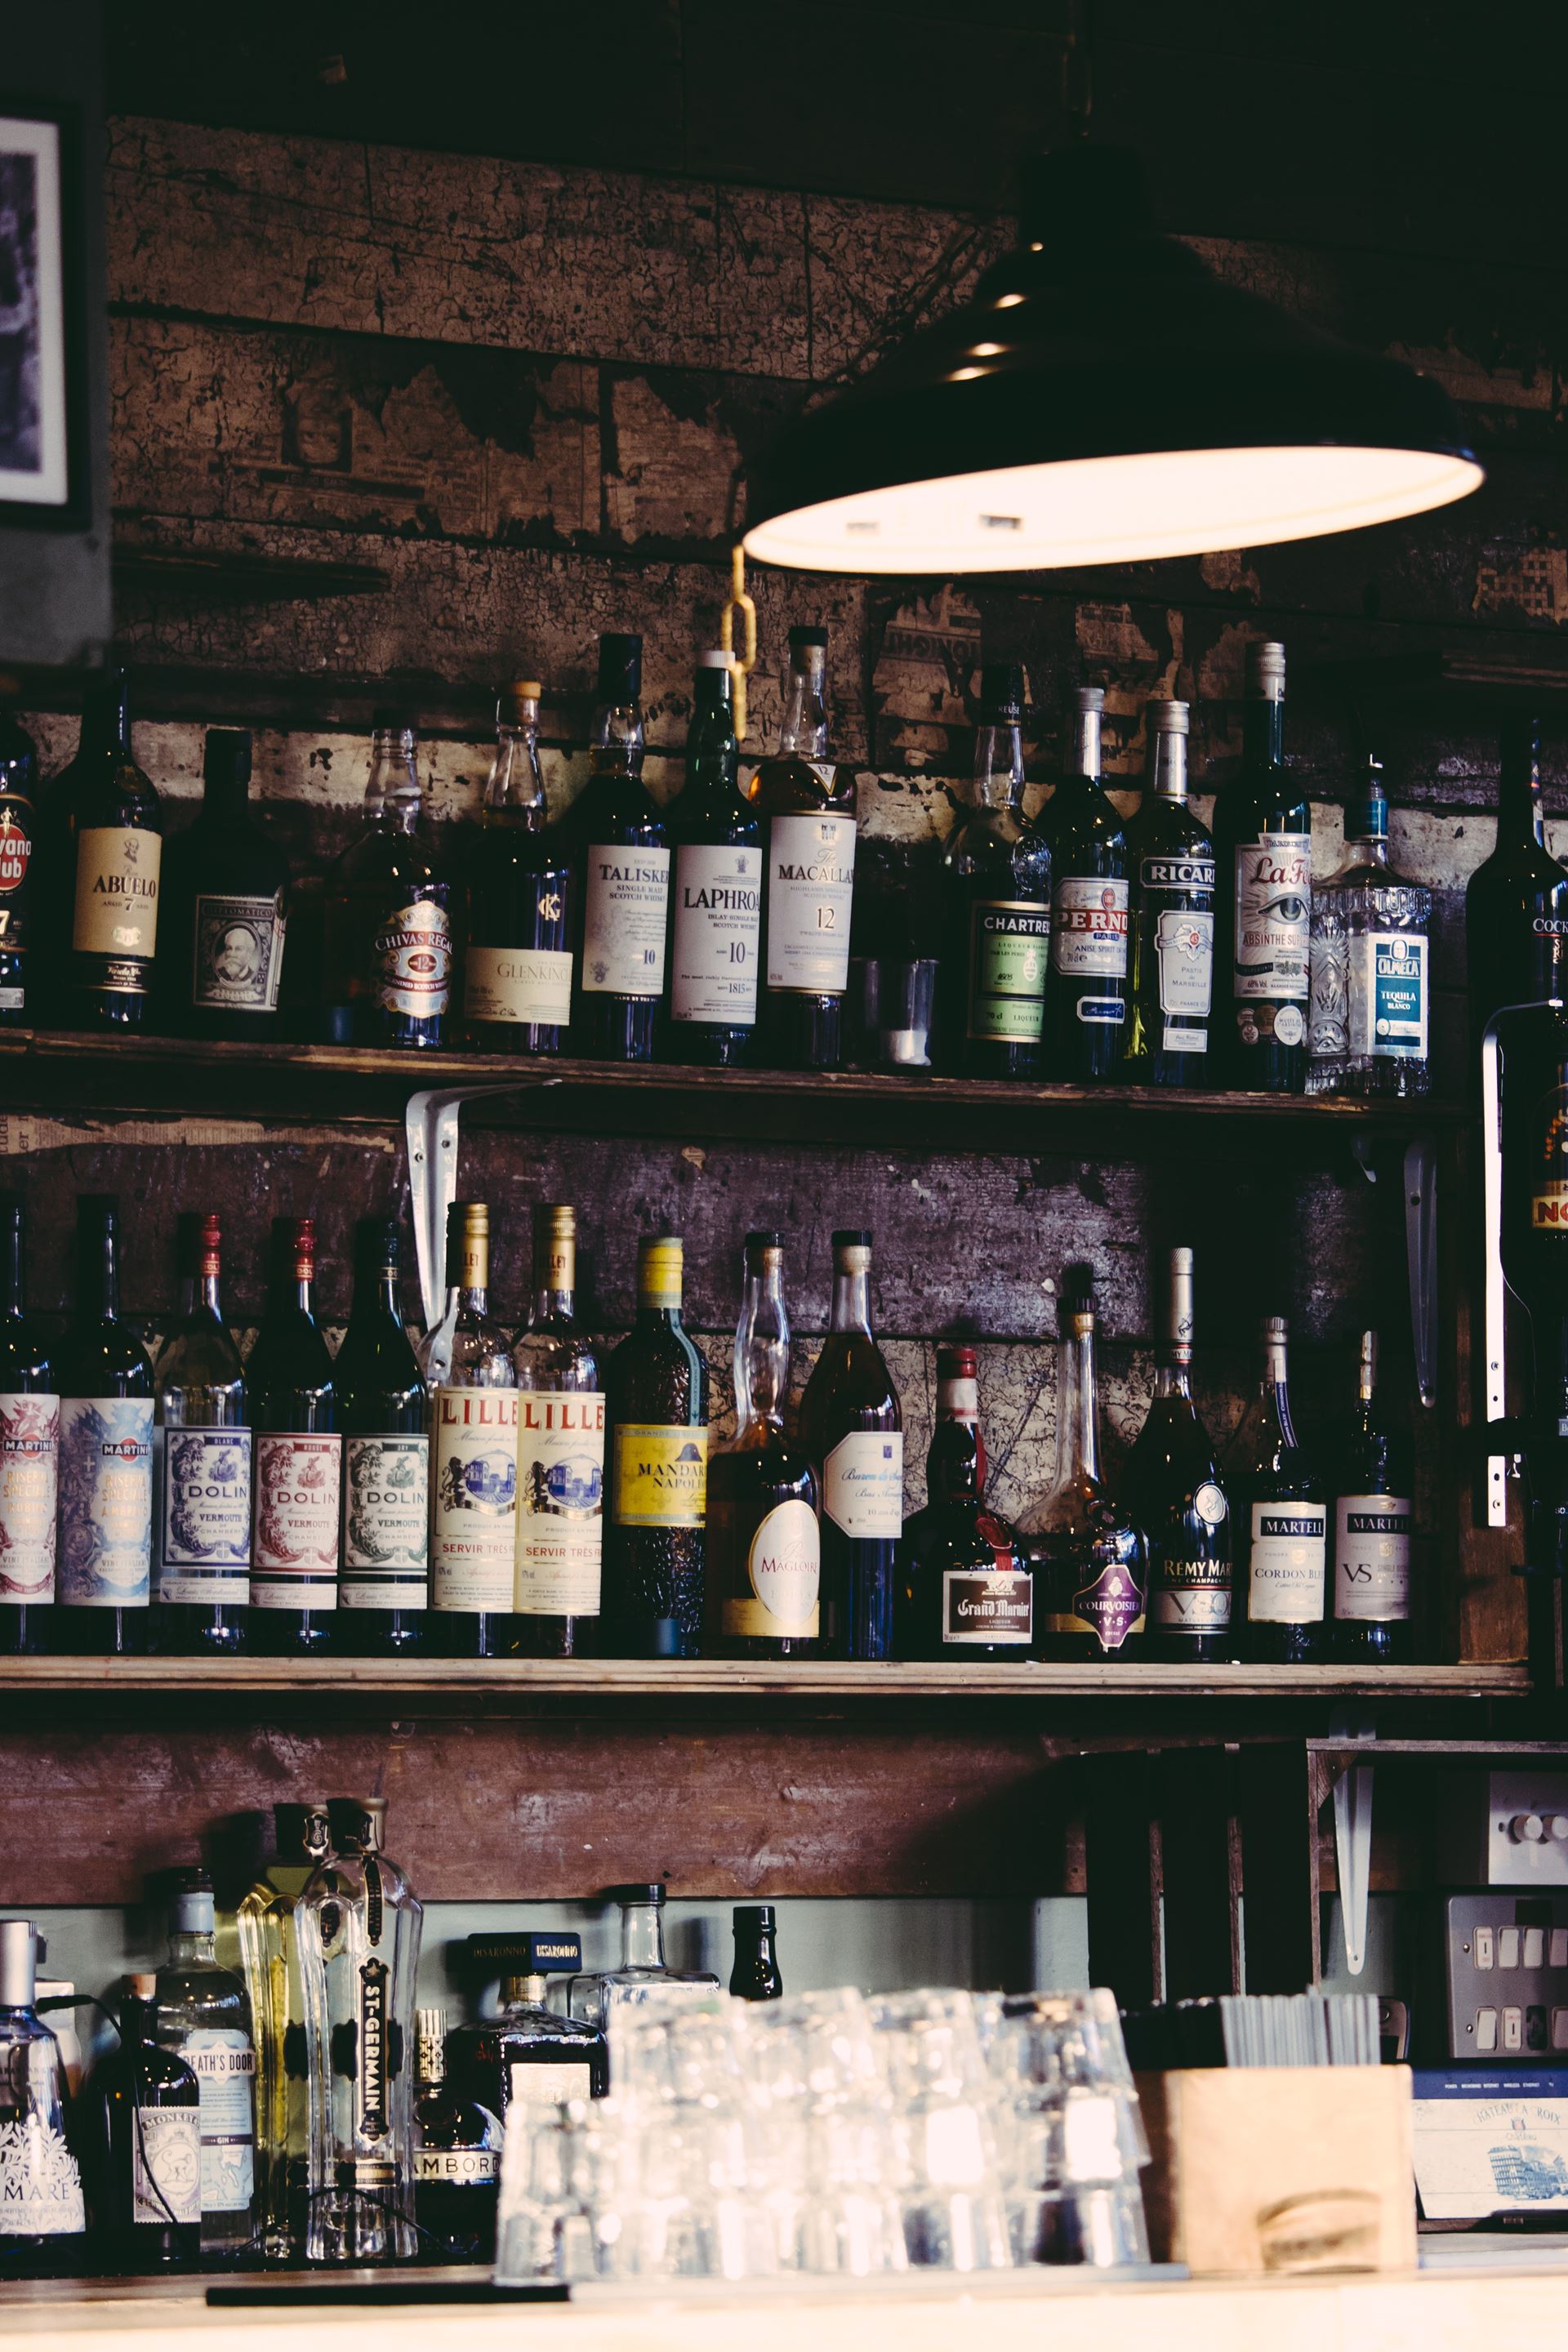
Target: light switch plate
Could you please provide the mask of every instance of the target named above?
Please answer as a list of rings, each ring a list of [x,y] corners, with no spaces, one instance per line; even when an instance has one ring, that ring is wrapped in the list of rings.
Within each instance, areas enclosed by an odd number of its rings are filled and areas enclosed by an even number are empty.
[[[1482,1885],[1568,1889],[1568,1772],[1537,1769],[1479,1772],[1467,1776],[1455,1823],[1455,1849],[1445,1851],[1445,1875]]]
[[[1568,1966],[1551,1966],[1552,1950],[1563,1951],[1568,1927],[1568,1889],[1537,1893],[1483,1890],[1442,1896],[1447,2054],[1451,2058],[1485,2058],[1494,2063],[1521,2059],[1538,2064],[1568,2064]],[[1540,1964],[1525,1966],[1527,1950]]]

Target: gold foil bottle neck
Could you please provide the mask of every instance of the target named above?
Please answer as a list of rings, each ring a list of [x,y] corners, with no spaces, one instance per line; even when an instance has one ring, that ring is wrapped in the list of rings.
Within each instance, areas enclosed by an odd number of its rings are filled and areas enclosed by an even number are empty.
[[[535,1290],[571,1294],[575,1290],[576,1213],[570,1204],[538,1204],[533,1211],[533,1267]]]
[[[464,1289],[488,1291],[489,1233],[489,1208],[485,1202],[453,1202],[448,1220],[448,1286]]]
[[[683,1243],[677,1237],[660,1236],[639,1241],[637,1266],[637,1295],[640,1307],[679,1309],[682,1302],[683,1276]]]

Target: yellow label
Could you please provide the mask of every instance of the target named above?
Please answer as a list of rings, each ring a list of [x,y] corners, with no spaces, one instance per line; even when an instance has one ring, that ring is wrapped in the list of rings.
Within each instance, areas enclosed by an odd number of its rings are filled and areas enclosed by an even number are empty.
[[[86,828],[79,835],[72,943],[74,950],[111,957],[153,958],[155,947],[162,839],[157,833],[139,828]]]
[[[637,1528],[699,1528],[704,1525],[706,1509],[708,1430],[700,1426],[619,1424],[615,1433],[612,1518],[616,1525]]]
[[[637,1292],[640,1304],[652,1307],[679,1308],[682,1303],[683,1244],[679,1239],[663,1239],[640,1245],[637,1267]]]

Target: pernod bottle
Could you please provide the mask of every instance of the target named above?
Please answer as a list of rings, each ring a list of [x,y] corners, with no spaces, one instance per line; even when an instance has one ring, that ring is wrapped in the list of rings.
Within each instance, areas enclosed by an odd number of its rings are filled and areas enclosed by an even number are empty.
[[[637,635],[614,634],[600,636],[597,696],[589,747],[590,777],[562,825],[581,885],[571,1051],[613,1063],[652,1060],[657,1017],[664,982],[670,856],[665,820],[643,784],[644,732],[640,709],[642,640]]]
[[[430,1387],[432,1417],[430,1598],[439,1623],[432,1632],[454,1655],[502,1655],[510,1640],[514,1586],[519,1402],[506,1334],[489,1311],[489,1223],[486,1203],[458,1202],[449,1211],[447,1252],[447,1318],[425,1341],[424,1370]],[[437,1358],[437,1335],[447,1335]]]
[[[730,656],[719,651],[701,656],[688,743],[686,784],[668,814],[674,864],[669,947],[667,1051],[673,1060],[731,1067],[750,1060],[757,1017],[763,865],[759,814],[739,789]]]
[[[60,1409],[47,1342],[24,1312],[25,1213],[20,1199],[0,1199],[0,1654],[24,1654],[43,1646],[56,1591],[58,1491]]]
[[[733,1356],[737,1426],[733,1441],[713,1455],[709,1473],[708,1624],[712,1652],[737,1657],[780,1659],[815,1654],[819,1629],[820,1543],[816,1476],[804,1448],[784,1437],[784,1411],[788,1388],[790,1329],[783,1292],[784,1236],[776,1232],[754,1232],[746,1235],[742,1306]]]
[[[772,1066],[795,1069],[835,1068],[841,1059],[844,997],[847,987],[856,842],[854,779],[829,754],[826,687],[826,630],[797,626],[790,631],[790,673],[777,751],[759,764],[751,791],[763,824],[766,879],[763,912],[763,994],[759,1058]]]
[[[800,1439],[817,1474],[822,1514],[822,1636],[826,1655],[873,1661],[892,1656],[897,1549],[903,1525],[903,1415],[898,1391],[871,1330],[869,1288],[872,1235],[866,1230],[846,1230],[833,1234],[835,1276],[830,1328],[801,1402]]]
[[[1129,911],[1128,850],[1121,819],[1100,784],[1104,692],[1096,687],[1077,688],[1068,715],[1070,739],[1062,775],[1039,821],[1052,852],[1051,976],[1047,992],[1047,1064],[1052,1075],[1065,1080],[1101,1080],[1114,1074],[1127,1008]]]
[[[93,1653],[139,1652],[145,1646],[150,1602],[153,1490],[153,1375],[144,1347],[120,1318],[119,1203],[112,1196],[83,1196],[79,1200],[77,1315],[56,1351],[56,1370],[60,1399],[58,1582],[54,1636],[62,1649]]]
[[[1349,1662],[1381,1663],[1404,1662],[1408,1656],[1410,1634],[1410,1562],[1413,1509],[1407,1465],[1377,1410],[1378,1336],[1371,1329],[1360,1335],[1357,1402],[1341,1467],[1341,1488],[1335,1502],[1333,1587],[1336,1649]]]
[[[1147,704],[1148,772],[1142,807],[1127,832],[1132,888],[1131,1002],[1124,1052],[1124,1075],[1132,1081],[1168,1086],[1201,1085],[1209,1081],[1208,1050],[1214,959],[1215,872],[1214,845],[1206,829],[1191,811],[1187,798],[1188,706],[1183,701],[1159,700]]]
[[[203,1654],[231,1654],[243,1646],[249,1601],[252,1535],[252,1434],[248,1423],[246,1385],[238,1351],[224,1319],[219,1297],[221,1229],[216,1213],[180,1220],[182,1310],[154,1366],[158,1639],[163,1647]]]
[[[477,830],[470,840],[463,984],[465,1027],[470,1044],[492,1051],[541,1055],[559,1053],[571,1018],[573,876],[569,861],[547,824],[547,803],[538,747],[540,683],[523,679],[508,688],[497,702],[497,742]]]
[[[530,1312],[512,1346],[519,1419],[513,1648],[516,1654],[563,1657],[591,1651],[597,1633],[601,1598],[605,1409],[596,1350],[575,1317],[576,1213],[570,1204],[537,1204],[533,1213],[533,1284]]]
[[[698,1656],[703,1614],[709,1429],[709,1374],[705,1358],[685,1330],[682,1319],[683,1245],[678,1238],[659,1235],[638,1242],[637,1318],[631,1332],[612,1353],[605,1370],[609,1506],[605,1538],[602,1644],[606,1656]]]
[[[1188,1247],[1171,1251],[1151,1409],[1128,1459],[1126,1483],[1130,1504],[1148,1539],[1150,1552],[1149,1628],[1151,1654],[1203,1663],[1229,1655],[1231,1646],[1232,1580],[1229,1505],[1208,1436],[1193,1398],[1194,1254]]]
[[[1317,1472],[1296,1441],[1288,1392],[1286,1320],[1274,1316],[1263,1324],[1264,1370],[1259,1391],[1238,1427],[1226,1454],[1226,1479],[1235,1503],[1244,1561],[1251,1655],[1261,1663],[1293,1664],[1319,1661],[1326,1652],[1326,1510]]]
[[[353,1301],[350,1320],[334,1364],[339,1427],[343,1438],[343,1530],[337,1633],[345,1651],[394,1655],[415,1650],[423,1640],[428,1596],[429,1488],[429,1425],[427,1391],[404,1324],[400,1291],[401,1239],[396,1220],[383,1216],[361,1220],[357,1234]]]
[[[1251,1091],[1301,1092],[1305,1083],[1311,912],[1311,814],[1309,801],[1286,776],[1283,751],[1284,647],[1273,641],[1247,646],[1243,772],[1216,796],[1214,840],[1222,912],[1218,930],[1231,971],[1231,1007],[1221,1073],[1230,1084]]]

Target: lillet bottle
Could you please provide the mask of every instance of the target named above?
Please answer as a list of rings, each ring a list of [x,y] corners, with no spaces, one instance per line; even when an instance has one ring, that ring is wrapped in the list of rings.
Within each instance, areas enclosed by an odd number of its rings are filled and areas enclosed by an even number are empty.
[[[529,1315],[511,1349],[518,1395],[518,1477],[512,1649],[516,1654],[561,1657],[590,1654],[596,1644],[602,1589],[605,1406],[596,1350],[575,1317],[576,1216],[569,1203],[537,1204],[533,1213],[533,1291]]]
[[[506,1333],[489,1310],[489,1212],[483,1202],[458,1202],[447,1213],[446,1315],[422,1343],[421,1363],[430,1392],[432,1504],[430,1560],[431,1636],[445,1654],[469,1656],[504,1655],[510,1643],[515,1580],[519,1399]]]

